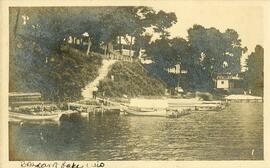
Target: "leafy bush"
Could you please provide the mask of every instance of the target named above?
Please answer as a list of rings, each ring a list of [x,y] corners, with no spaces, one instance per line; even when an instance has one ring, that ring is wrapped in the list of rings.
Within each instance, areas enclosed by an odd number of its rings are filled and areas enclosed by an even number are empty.
[[[146,70],[137,62],[118,62],[113,65],[113,66],[111,70],[108,74],[107,78],[100,82],[99,89],[99,93],[101,96],[104,92],[104,96],[111,97],[121,97],[124,95],[126,95],[130,97],[141,96],[157,96],[164,95],[165,91],[165,83],[159,80],[154,78],[148,74]],[[114,76],[114,79],[111,78],[111,76]]]

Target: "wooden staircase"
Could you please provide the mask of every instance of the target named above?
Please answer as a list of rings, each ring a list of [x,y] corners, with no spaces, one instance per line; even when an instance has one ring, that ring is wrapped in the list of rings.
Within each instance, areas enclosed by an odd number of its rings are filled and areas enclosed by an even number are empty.
[[[95,91],[95,90],[99,84],[99,82],[105,78],[106,78],[107,75],[111,67],[116,61],[116,60],[103,59],[101,68],[99,70],[99,74],[94,81],[90,82],[86,87],[82,89],[82,95],[84,100],[87,100],[93,98],[93,91]]]

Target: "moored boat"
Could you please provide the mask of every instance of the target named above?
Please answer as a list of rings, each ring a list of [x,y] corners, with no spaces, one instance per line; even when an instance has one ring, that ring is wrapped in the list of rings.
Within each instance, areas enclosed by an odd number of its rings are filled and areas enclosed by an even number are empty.
[[[129,108],[127,109],[126,110],[127,114],[131,115],[144,116],[152,116],[161,117],[165,117],[167,116],[167,112],[166,109],[162,109],[158,110],[159,109],[152,109],[151,111],[151,109],[144,111],[146,110],[142,110],[138,109],[137,110],[133,108]]]
[[[225,105],[221,104],[197,104],[199,105],[195,105],[195,110],[198,111],[216,111],[223,110],[225,107]]]
[[[159,116],[163,117],[167,116],[167,112],[168,104],[167,100],[163,99],[143,99],[135,98],[130,100],[130,104],[127,106],[126,113],[130,115],[149,116]]]
[[[174,117],[177,117],[182,116],[188,114],[192,111],[217,111],[221,110],[225,108],[225,104],[221,101],[208,101],[208,102],[195,99],[131,99],[130,104],[126,106],[128,107],[126,109],[126,113],[131,115],[150,116]]]
[[[181,108],[177,109],[170,109],[168,103],[166,99],[131,99],[130,103],[126,109],[126,113],[130,115],[143,116],[163,117],[177,117],[189,114],[190,110],[191,109],[185,109]]]
[[[18,120],[25,121],[43,121],[47,120],[54,121],[59,121],[60,117],[61,117],[62,113],[51,114],[47,115],[40,115],[28,114],[13,112],[9,112],[9,115],[10,121]]]

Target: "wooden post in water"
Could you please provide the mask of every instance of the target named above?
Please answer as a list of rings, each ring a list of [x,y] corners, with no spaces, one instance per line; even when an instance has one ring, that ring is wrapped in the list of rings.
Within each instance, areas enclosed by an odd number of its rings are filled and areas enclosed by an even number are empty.
[[[101,105],[101,114],[103,117],[104,107],[104,102],[102,102]]]

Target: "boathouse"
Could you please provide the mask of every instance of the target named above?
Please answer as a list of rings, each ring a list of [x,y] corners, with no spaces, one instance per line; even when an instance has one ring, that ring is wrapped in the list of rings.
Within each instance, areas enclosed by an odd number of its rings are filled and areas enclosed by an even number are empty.
[[[41,104],[44,102],[42,101],[41,100],[41,93],[37,92],[31,93],[15,92],[11,92],[10,94],[9,92],[9,107],[13,109],[14,108],[20,106],[28,106],[32,105]]]
[[[231,94],[242,94],[244,91],[244,81],[242,77],[238,74],[217,74],[214,80],[215,82],[215,87],[217,90],[221,90]]]

